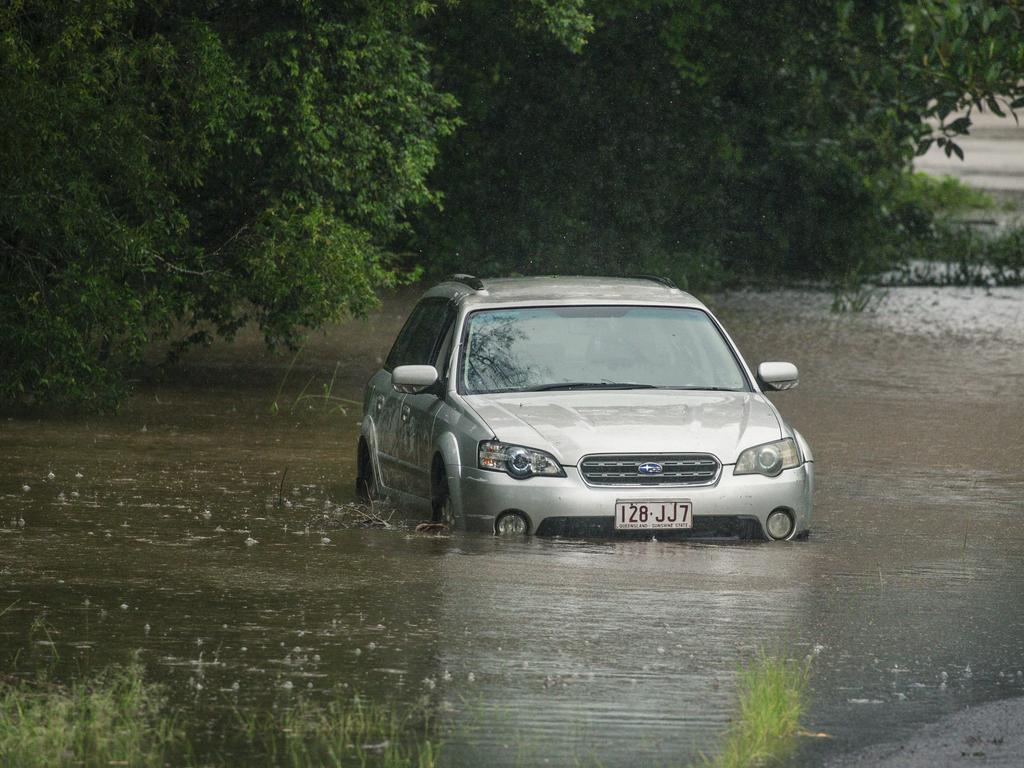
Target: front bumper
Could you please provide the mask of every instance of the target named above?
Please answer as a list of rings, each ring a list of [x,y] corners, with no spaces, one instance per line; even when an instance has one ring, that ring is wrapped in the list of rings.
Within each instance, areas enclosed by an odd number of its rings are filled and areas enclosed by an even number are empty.
[[[495,520],[503,511],[516,510],[526,515],[531,531],[541,535],[595,536],[678,538],[767,538],[764,527],[767,516],[775,509],[787,509],[793,517],[795,525],[791,538],[805,535],[810,528],[813,487],[813,461],[772,478],[756,475],[733,476],[731,466],[725,466],[717,482],[709,486],[660,487],[595,487],[587,485],[573,466],[565,466],[566,478],[538,477],[520,481],[502,473],[463,466],[455,482],[458,488],[451,488],[456,517],[467,529],[493,533]],[[693,505],[694,529],[690,531],[615,532],[613,523],[615,503],[621,499],[653,500],[664,499],[690,499]]]

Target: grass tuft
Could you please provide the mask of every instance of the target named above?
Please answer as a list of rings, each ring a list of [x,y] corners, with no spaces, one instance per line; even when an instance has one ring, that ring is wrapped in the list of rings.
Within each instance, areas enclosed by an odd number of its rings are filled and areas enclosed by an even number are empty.
[[[401,714],[396,709],[358,699],[331,701],[321,706],[301,699],[295,705],[270,712],[238,712],[230,734],[241,740],[228,739],[227,757],[217,754],[198,754],[194,739],[202,743],[202,733],[185,731],[171,712],[160,688],[143,680],[141,668],[115,669],[90,681],[66,686],[46,681],[0,683],[0,765],[33,768],[72,766],[79,768],[139,767],[200,764],[206,766],[246,765],[297,768],[357,767],[362,768],[436,768],[440,749],[431,721],[425,715]]]
[[[989,211],[997,209],[999,205],[992,196],[981,190],[966,185],[956,177],[950,176],[935,177],[922,172],[916,172],[903,177],[903,183],[894,196],[896,204],[914,204],[933,213],[962,213],[982,210]]]
[[[744,768],[777,764],[789,757],[794,750],[800,729],[799,720],[805,709],[809,664],[785,660],[762,655],[740,672],[738,683],[739,698],[737,717],[726,732],[722,748],[715,758],[703,760],[706,768]]]
[[[158,688],[144,682],[138,667],[112,671],[92,684],[76,684],[69,688],[51,683],[25,684],[3,684],[0,688],[0,764],[27,768],[73,765],[89,768],[114,765],[148,766],[163,765],[167,756],[181,738],[173,719],[160,713],[164,703]]]
[[[351,702],[335,700],[321,706],[302,700],[282,714],[251,718],[243,728],[257,743],[253,745],[271,765],[293,768],[312,768],[316,766],[373,766],[381,768],[435,768],[439,755],[439,744],[431,738],[430,720],[401,715],[394,709],[356,698]]]

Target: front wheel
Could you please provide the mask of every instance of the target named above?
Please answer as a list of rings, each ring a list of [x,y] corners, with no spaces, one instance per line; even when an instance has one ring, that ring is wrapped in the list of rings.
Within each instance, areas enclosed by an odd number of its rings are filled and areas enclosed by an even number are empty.
[[[379,499],[380,495],[375,473],[367,444],[361,440],[358,448],[357,463],[356,493],[358,498],[364,501],[375,501]]]
[[[454,513],[447,476],[442,467],[434,483],[432,494],[432,522],[444,524],[451,530],[454,526]]]

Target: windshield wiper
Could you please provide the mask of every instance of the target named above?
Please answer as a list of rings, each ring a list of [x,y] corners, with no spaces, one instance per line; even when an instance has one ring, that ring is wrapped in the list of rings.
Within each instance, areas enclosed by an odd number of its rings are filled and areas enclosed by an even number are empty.
[[[632,389],[655,389],[659,387],[651,384],[647,384],[623,382],[619,383],[613,382],[561,382],[527,388],[520,391],[549,391],[558,390],[599,389],[619,390]]]
[[[669,389],[689,391],[717,391],[738,392],[742,392],[745,390],[725,387],[707,386],[675,386],[671,387],[665,387]]]

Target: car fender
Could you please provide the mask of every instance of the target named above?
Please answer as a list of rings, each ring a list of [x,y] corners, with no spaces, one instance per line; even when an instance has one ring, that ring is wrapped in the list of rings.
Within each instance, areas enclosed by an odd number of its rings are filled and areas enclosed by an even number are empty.
[[[376,424],[374,418],[370,413],[366,413],[363,418],[361,423],[360,434],[365,440],[373,458],[376,460],[377,437]]]
[[[462,464],[460,457],[458,439],[452,432],[444,431],[439,434],[434,443],[435,455],[440,453],[444,466],[446,475],[449,480],[449,491],[453,508],[455,515],[456,527],[462,527],[463,523],[461,486]]]
[[[360,426],[360,437],[365,440],[369,453],[371,468],[374,473],[378,486],[383,487],[382,481],[382,475],[380,471],[379,460],[377,449],[376,430],[376,424],[371,414],[367,411],[362,420]]]
[[[814,460],[810,446],[802,435],[796,430],[791,428],[793,436],[796,441],[802,457],[805,462],[813,462]]]
[[[446,431],[439,434],[435,442],[435,453],[440,454],[444,462],[446,473],[448,477],[457,479],[461,477],[461,464],[458,441],[455,435],[450,432]]]

